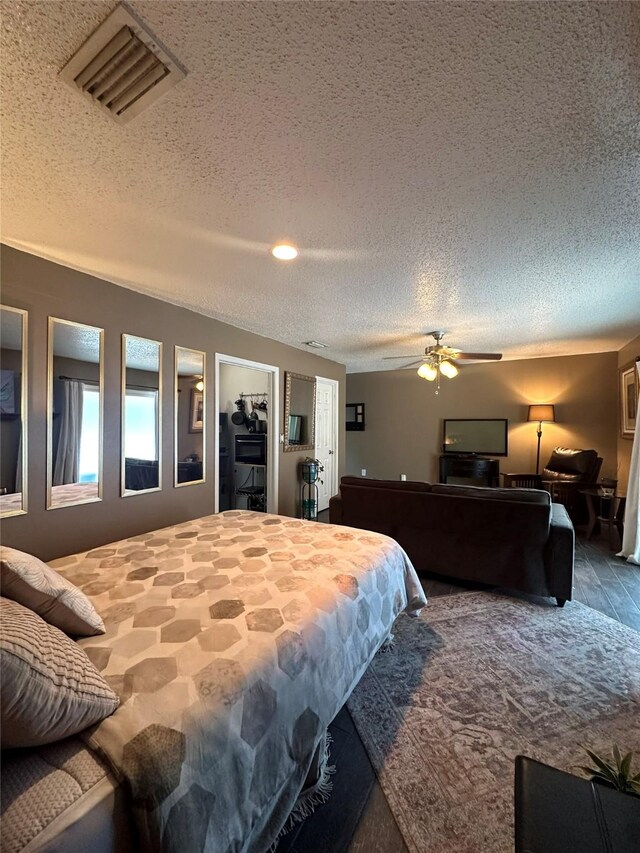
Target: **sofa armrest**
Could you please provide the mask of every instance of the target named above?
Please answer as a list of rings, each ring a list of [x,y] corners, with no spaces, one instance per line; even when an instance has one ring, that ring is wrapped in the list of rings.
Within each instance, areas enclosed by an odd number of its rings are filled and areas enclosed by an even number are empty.
[[[343,514],[342,499],[339,494],[331,497],[329,504],[329,519],[331,524],[343,524]]]
[[[547,547],[546,560],[548,575],[548,585],[553,596],[563,600],[571,600],[572,596],[575,546],[575,534],[573,524],[565,507],[561,504],[551,503],[551,520]]]

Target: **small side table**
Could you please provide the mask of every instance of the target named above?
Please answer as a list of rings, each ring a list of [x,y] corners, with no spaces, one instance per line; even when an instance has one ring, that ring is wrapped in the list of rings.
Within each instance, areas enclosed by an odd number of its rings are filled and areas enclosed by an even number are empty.
[[[587,540],[591,539],[596,528],[601,522],[608,525],[609,548],[615,551],[617,546],[614,541],[613,530],[615,526],[622,543],[626,496],[617,494],[605,495],[601,488],[589,488],[580,490],[581,494],[585,495],[589,517],[587,532]]]

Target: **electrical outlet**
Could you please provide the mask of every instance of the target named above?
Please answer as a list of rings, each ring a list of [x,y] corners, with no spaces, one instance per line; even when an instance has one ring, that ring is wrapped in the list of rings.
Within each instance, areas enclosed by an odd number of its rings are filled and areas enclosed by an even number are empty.
[[[361,468],[361,475],[362,477],[366,477],[367,473],[367,469],[363,468],[362,470]]]
[[[400,480],[402,481],[406,481],[407,479],[407,478],[406,474],[401,474],[400,476]]]

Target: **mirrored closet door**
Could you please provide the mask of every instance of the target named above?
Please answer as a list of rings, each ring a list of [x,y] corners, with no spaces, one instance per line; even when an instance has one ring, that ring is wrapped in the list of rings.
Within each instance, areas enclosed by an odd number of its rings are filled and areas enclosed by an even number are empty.
[[[50,317],[48,335],[48,433],[47,466],[47,510],[101,500],[102,494],[103,376],[103,329]]]
[[[23,310],[0,305],[0,437],[1,443],[0,466],[0,518],[27,513],[27,440],[25,427],[27,422],[26,410],[27,404],[27,312]]]
[[[161,445],[162,382],[161,377],[162,353],[162,343],[130,335],[122,334],[122,447],[121,470],[121,496],[129,496],[161,489],[162,478]]]
[[[205,419],[206,397],[205,352],[175,346],[175,454],[175,487],[204,482],[205,478]]]

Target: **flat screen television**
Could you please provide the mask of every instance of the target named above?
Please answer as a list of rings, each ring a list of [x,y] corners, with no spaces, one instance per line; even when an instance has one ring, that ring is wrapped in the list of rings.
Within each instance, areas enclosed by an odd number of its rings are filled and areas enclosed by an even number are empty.
[[[443,419],[443,454],[462,454],[496,456],[508,456],[508,419]]]

